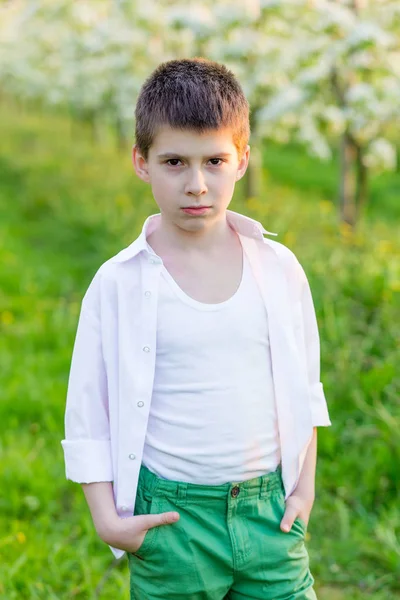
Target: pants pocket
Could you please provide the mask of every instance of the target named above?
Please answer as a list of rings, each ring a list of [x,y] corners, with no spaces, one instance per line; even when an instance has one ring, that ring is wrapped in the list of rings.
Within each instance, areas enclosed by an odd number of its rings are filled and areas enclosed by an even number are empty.
[[[183,507],[172,498],[156,493],[151,506],[145,498],[138,503],[138,514],[162,513],[176,510],[180,515],[180,519],[176,522],[156,527],[149,530],[141,546],[136,553],[129,555],[130,584],[131,599],[140,600],[157,598],[165,600],[184,600],[205,598],[205,580],[212,576],[214,569],[214,562],[201,547],[201,539],[209,537],[209,531],[202,526],[202,521],[208,518],[204,515],[202,503]]]
[[[294,523],[298,522],[296,523],[302,528],[304,535],[306,534],[307,530],[307,525],[303,519],[297,516],[294,522]]]
[[[289,533],[294,531],[305,537],[307,530],[307,526],[304,520],[300,517],[296,517],[294,521],[291,529]],[[286,504],[284,491],[280,490],[276,496],[278,499],[281,508],[279,516],[279,524],[286,510]],[[287,535],[287,533],[284,534]]]
[[[134,512],[134,516],[140,515],[158,514],[158,510],[157,499],[145,490],[138,489]],[[149,529],[146,534],[142,543],[136,551],[132,553],[135,556],[140,559],[145,559],[151,551],[155,543],[159,533],[160,525]]]

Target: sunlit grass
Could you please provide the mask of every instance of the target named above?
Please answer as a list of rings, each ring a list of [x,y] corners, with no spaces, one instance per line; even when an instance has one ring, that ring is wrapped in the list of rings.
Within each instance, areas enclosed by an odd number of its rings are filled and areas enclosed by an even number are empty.
[[[0,599],[129,598],[127,562],[115,565],[110,550],[97,538],[80,486],[66,481],[61,444],[67,379],[81,298],[98,266],[138,236],[145,218],[158,210],[148,187],[134,176],[129,155],[117,153],[113,145],[94,146],[86,129],[73,128],[67,119],[8,110],[1,113],[3,128],[0,158],[0,356],[2,493],[0,497]],[[373,210],[368,221],[363,221],[355,234],[337,221],[336,209],[319,173],[315,173],[316,185],[305,185],[303,176],[296,185],[295,174],[305,160],[292,154],[285,158],[280,149],[272,163],[267,156],[263,195],[246,203],[242,197],[243,181],[239,182],[230,208],[260,220],[266,229],[280,234],[274,238],[293,249],[307,272],[313,292],[321,335],[322,375],[333,427],[318,429],[317,496],[307,534],[308,550],[320,600],[396,599],[400,597],[400,526],[398,468],[400,461],[400,377],[400,239],[398,225]]]

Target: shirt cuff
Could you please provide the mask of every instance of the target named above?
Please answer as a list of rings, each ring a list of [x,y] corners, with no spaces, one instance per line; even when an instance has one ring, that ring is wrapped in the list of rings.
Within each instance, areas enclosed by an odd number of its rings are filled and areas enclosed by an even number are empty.
[[[62,440],[61,442],[64,452],[66,471],[66,478],[79,483],[87,483],[107,481],[113,481],[113,475],[110,440]]]

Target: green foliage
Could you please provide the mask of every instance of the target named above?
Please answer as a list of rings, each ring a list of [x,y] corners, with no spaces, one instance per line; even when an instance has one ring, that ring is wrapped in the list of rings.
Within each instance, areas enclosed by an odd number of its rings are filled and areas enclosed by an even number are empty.
[[[302,196],[308,194],[321,196],[334,202],[338,195],[338,183],[339,163],[338,150],[334,149],[332,161],[322,161],[305,153],[300,146],[293,143],[282,145],[266,141],[264,145],[264,166],[270,174],[272,180],[276,183],[283,183],[294,187],[302,192]],[[386,221],[391,222],[395,219],[400,219],[399,189],[400,185],[400,171],[395,172],[385,172],[372,177],[369,186],[369,195],[365,209],[365,216],[374,221]]]
[[[9,600],[95,599],[129,598],[127,561],[115,563],[108,547],[97,538],[80,486],[66,480],[61,446],[67,379],[81,298],[98,266],[136,238],[147,215],[158,211],[149,188],[134,176],[128,152],[119,155],[112,146],[94,146],[86,129],[76,131],[66,119],[1,109],[3,125],[0,161],[0,356],[2,493],[0,497],[0,597]],[[320,600],[358,600],[365,597],[381,600],[400,598],[400,528],[398,467],[400,459],[400,381],[398,370],[400,355],[400,239],[398,227],[376,211],[361,222],[355,235],[339,224],[321,171],[306,172],[309,184],[306,188],[301,155],[279,151],[272,160],[269,148],[265,153],[264,198],[246,204],[242,197],[243,181],[239,181],[231,208],[260,220],[266,229],[280,233],[276,239],[293,249],[307,272],[313,293],[321,337],[322,377],[333,426],[318,429],[317,493],[307,536],[312,570]],[[380,200],[383,212],[389,205],[382,186]]]

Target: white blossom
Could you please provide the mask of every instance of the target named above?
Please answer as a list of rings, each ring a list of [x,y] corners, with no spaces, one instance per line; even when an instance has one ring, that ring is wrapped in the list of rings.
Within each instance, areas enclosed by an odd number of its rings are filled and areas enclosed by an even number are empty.
[[[400,69],[400,3],[396,0],[365,0],[358,15],[347,0],[233,0],[189,0],[185,3],[167,0],[123,1],[104,0],[71,2],[67,0],[14,0],[0,5],[0,85],[5,91],[20,97],[35,98],[53,105],[69,106],[74,112],[101,115],[101,119],[117,120],[132,129],[135,100],[143,81],[158,64],[172,58],[200,55],[222,62],[236,74],[254,111],[253,134],[281,141],[296,139],[321,158],[330,159],[331,150],[346,127],[358,142],[368,149],[366,164],[372,169],[393,168],[391,139],[399,127]]]
[[[376,170],[394,170],[396,167],[396,151],[392,144],[388,140],[381,138],[377,138],[370,143],[366,154],[364,160],[365,165]]]

